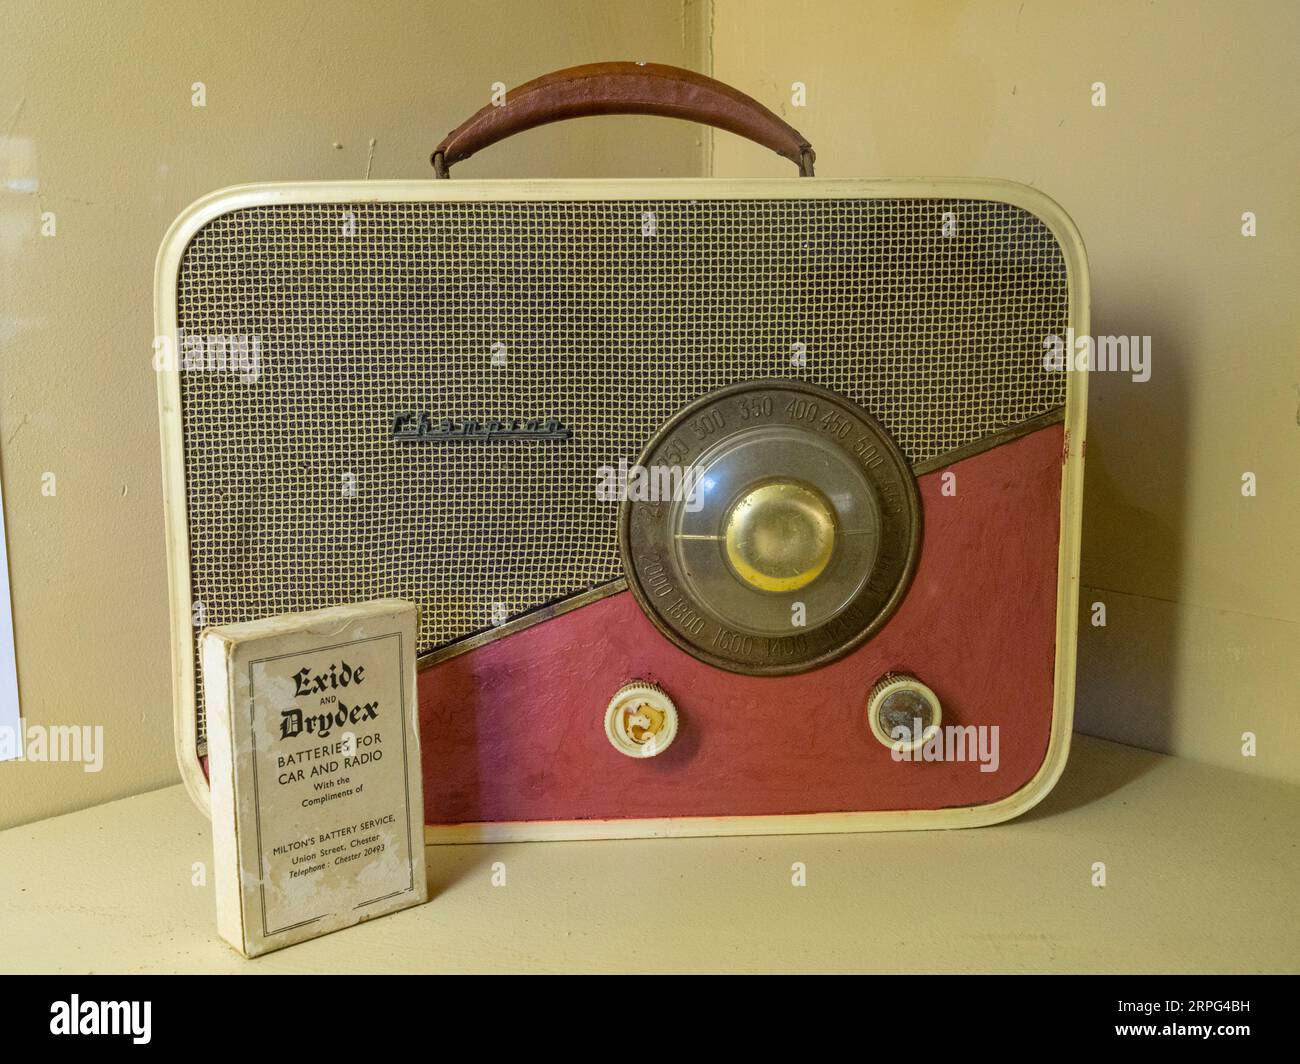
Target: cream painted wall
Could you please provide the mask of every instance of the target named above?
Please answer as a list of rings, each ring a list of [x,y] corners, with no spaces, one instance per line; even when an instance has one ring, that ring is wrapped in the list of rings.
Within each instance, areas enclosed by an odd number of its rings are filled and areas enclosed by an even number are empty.
[[[698,68],[702,64],[703,10],[697,3],[448,0],[444,2],[261,0],[101,3],[42,0],[5,0],[0,12],[0,442],[23,712],[31,724],[104,726],[104,770],[86,774],[78,764],[0,763],[0,828],[167,784],[177,779],[172,750],[170,675],[155,387],[151,367],[153,261],[164,229],[187,204],[214,188],[249,181],[349,178],[431,178],[428,153],[445,132],[486,102],[493,81],[514,85],[553,68],[609,58],[645,59]],[[688,124],[624,117],[565,124],[520,135],[456,169],[463,176],[676,176],[702,173],[702,135]],[[191,84],[206,83],[207,107],[191,106]],[[56,236],[40,236],[42,212],[55,214]],[[53,472],[57,495],[42,495],[42,476]]]
[[[1083,601],[1106,603],[1107,627],[1082,626],[1077,725],[1082,731],[1265,775],[1300,780],[1300,359],[1300,272],[1296,195],[1300,170],[1300,85],[1294,72],[1300,9],[1292,0],[1157,3],[1008,0],[906,2],[718,0],[713,4],[713,75],[757,96],[807,135],[818,152],[817,173],[823,177],[997,176],[1032,184],[1064,204],[1083,233],[1091,258],[1094,333],[1151,335],[1153,373],[1146,384],[1108,373],[1092,375],[1084,521]],[[790,165],[737,138],[717,134],[713,159],[717,176],[790,174]],[[1258,757],[1240,756],[1244,731],[1257,733]],[[1240,235],[1244,211],[1257,214],[1258,236]],[[807,106],[791,107],[791,84],[807,85]],[[1258,496],[1243,498],[1241,476],[1256,473]],[[1091,85],[1105,82],[1106,107],[1091,106]]]
[[[169,673],[154,384],[150,367],[152,259],[165,226],[194,197],[243,180],[426,177],[430,145],[483,101],[493,80],[511,85],[554,67],[602,58],[645,58],[707,70],[710,16],[713,72],[781,111],[813,139],[821,176],[985,175],[1015,178],[1050,192],[1076,217],[1091,251],[1096,331],[1153,335],[1155,372],[1147,385],[1094,376],[1085,523],[1085,600],[1107,603],[1108,627],[1083,629],[1078,721],[1083,730],[1268,775],[1300,779],[1300,625],[1296,487],[1298,376],[1294,191],[1300,155],[1292,47],[1300,17],[1293,3],[863,2],[776,0],[546,2],[347,3],[298,0],[116,4],[7,0],[0,12],[0,446],[24,713],[32,723],[104,726],[105,770],[87,775],[76,765],[0,764],[0,827],[172,783]],[[710,141],[686,124],[631,118],[572,123],[526,133],[462,165],[464,177],[699,174]],[[759,149],[719,133],[713,163],[717,175],[786,175],[793,169]],[[1258,732],[1259,758],[1239,757],[1239,735]],[[1239,236],[1241,211],[1258,213],[1259,237]],[[789,85],[807,82],[808,107],[789,108]],[[1242,471],[1258,474],[1259,497],[1240,497]],[[1108,107],[1090,107],[1090,85],[1107,82]],[[208,107],[190,106],[192,82],[206,82]],[[40,237],[41,212],[55,212],[57,236]],[[41,495],[43,473],[57,475],[57,496]]]

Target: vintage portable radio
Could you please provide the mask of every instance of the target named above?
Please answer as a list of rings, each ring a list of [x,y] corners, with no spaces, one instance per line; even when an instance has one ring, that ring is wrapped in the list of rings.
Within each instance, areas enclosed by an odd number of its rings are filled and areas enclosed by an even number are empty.
[[[611,63],[563,71],[524,85],[457,128],[433,154],[437,180],[248,185],[200,199],[169,230],[157,264],[157,340],[172,605],[177,747],[183,776],[196,801],[206,803],[204,710],[195,649],[199,628],[386,596],[420,603],[420,707],[428,840],[529,839],[959,827],[1002,821],[1029,808],[1054,785],[1067,755],[1072,714],[1086,376],[1047,365],[1054,339],[1088,333],[1084,248],[1069,218],[1042,193],[1007,181],[814,179],[812,149],[794,129],[747,96],[702,76],[659,65]],[[786,180],[444,181],[451,165],[512,132],[575,115],[633,112],[699,120],[768,145],[801,167]]]

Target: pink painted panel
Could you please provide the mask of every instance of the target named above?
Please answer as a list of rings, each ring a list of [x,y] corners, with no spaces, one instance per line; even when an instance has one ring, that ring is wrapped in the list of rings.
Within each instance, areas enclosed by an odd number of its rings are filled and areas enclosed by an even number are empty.
[[[925,522],[922,552],[912,587],[895,616],[878,635],[844,659],[806,674],[760,679],[732,674],[697,661],[658,634],[627,592],[616,595],[424,670],[419,682],[426,813],[431,824],[492,821],[745,815],[936,808],[989,803],[1021,789],[1045,757],[1052,718],[1062,428],[1058,424],[949,467],[957,476],[957,495],[941,495],[941,472],[919,478]],[[865,698],[879,675],[890,670],[912,672],[939,694],[946,724],[999,726],[998,771],[981,773],[978,763],[897,763],[868,730]],[[633,677],[661,684],[678,705],[682,725],[673,747],[654,759],[634,760],[615,752],[603,734],[603,710],[616,688]]]

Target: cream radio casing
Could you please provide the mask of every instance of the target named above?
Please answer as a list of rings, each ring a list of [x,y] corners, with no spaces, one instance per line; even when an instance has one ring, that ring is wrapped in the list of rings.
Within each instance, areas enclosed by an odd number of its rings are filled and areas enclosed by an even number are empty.
[[[1064,766],[1072,714],[1086,376],[1044,368],[1044,337],[1088,332],[1088,278],[1082,243],[1065,213],[1041,192],[1008,182],[836,180],[803,176],[779,179],[323,182],[243,186],[210,195],[181,214],[163,242],[156,274],[156,333],[176,351],[256,343],[258,373],[238,373],[211,358],[163,365],[158,375],[169,561],[178,761],[192,795],[206,803],[206,736],[197,640],[200,628],[392,596],[418,603],[425,822],[432,842],[970,826],[1014,817],[1047,793]],[[931,696],[922,729],[999,729],[997,772],[956,759],[897,758],[876,733],[906,697],[872,709],[881,682],[905,675]],[[734,92],[615,63],[592,82],[654,76],[683,107],[706,92],[725,99],[723,129],[768,139],[807,174],[812,157]],[[640,462],[702,468],[702,505],[598,498],[598,469]],[[638,694],[607,724],[608,706],[629,686]],[[552,101],[572,77],[538,89]]]

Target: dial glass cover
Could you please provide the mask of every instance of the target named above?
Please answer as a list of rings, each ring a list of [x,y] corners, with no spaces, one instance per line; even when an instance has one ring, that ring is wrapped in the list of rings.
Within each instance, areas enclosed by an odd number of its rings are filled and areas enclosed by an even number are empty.
[[[677,489],[649,499],[625,502],[620,517],[620,545],[629,585],[642,609],[664,634],[698,658],[733,671],[761,674],[796,673],[833,660],[868,638],[898,605],[914,568],[920,540],[920,510],[915,481],[908,464],[881,426],[861,409],[829,391],[795,381],[757,381],[722,389],[682,410],[653,438],[638,461],[652,483]]]

